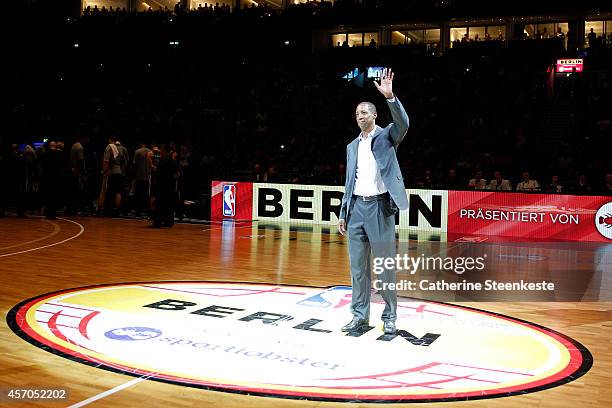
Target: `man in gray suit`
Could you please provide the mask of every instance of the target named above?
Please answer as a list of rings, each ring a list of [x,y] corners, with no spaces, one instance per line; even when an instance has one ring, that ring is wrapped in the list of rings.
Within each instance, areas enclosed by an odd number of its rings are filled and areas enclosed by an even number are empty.
[[[396,153],[398,146],[405,136],[409,126],[409,118],[402,105],[392,91],[393,73],[390,69],[384,69],[379,83],[374,81],[376,87],[386,99],[394,121],[383,129],[375,124],[377,114],[375,105],[370,102],[363,102],[358,105],[356,111],[356,120],[361,132],[347,147],[347,158],[345,192],[342,200],[338,230],[343,235],[348,232],[349,246],[349,257],[352,280],[352,296],[351,311],[353,315],[352,321],[343,327],[342,331],[353,332],[368,327],[369,323],[371,284],[371,258],[395,258],[396,253],[395,240],[395,214],[400,210],[408,209],[408,201]],[[395,289],[389,289],[389,284],[396,284],[396,269],[384,267],[378,278],[382,283],[381,294],[385,302],[385,307],[382,315],[384,334],[394,334],[396,330],[395,322],[396,318],[397,298]]]

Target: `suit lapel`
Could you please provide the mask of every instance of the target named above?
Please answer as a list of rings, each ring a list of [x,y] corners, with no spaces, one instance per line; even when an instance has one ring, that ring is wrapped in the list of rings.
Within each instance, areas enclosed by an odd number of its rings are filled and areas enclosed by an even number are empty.
[[[350,145],[350,156],[355,163],[356,164],[358,152],[359,139],[357,137]]]
[[[347,163],[347,167],[350,171],[349,176],[349,184],[353,189],[356,172],[357,162],[358,151],[359,139],[357,138],[349,145],[349,149]]]
[[[384,129],[377,125],[376,124],[376,129],[372,137],[372,144],[376,138],[381,134],[383,130]]]

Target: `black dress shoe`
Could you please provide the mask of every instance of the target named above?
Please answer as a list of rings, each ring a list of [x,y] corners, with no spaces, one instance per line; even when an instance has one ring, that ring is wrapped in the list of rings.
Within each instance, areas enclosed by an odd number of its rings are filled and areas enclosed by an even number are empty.
[[[384,333],[387,334],[395,334],[397,331],[396,326],[394,321],[389,321],[384,321],[383,325]]]
[[[369,321],[365,319],[353,318],[353,320],[349,323],[347,325],[343,326],[341,330],[344,332],[349,332],[358,330],[369,325]]]

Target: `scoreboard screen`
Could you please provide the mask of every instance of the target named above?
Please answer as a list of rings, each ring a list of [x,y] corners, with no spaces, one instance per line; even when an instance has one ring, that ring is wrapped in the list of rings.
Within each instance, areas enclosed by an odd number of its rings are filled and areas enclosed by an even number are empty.
[[[583,59],[579,58],[577,59],[558,59],[556,66],[556,73],[562,73],[583,72]]]

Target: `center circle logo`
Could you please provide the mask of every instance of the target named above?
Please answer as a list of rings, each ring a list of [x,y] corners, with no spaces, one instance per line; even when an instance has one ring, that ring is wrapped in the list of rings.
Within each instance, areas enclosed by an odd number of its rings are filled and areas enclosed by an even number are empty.
[[[22,302],[11,310],[7,319],[12,330],[24,339],[47,351],[89,365],[149,379],[208,389],[260,395],[314,400],[380,402],[446,401],[491,398],[529,393],[561,385],[584,375],[592,365],[592,356],[584,346],[565,335],[532,323],[477,309],[416,299],[398,299],[397,335],[384,335],[381,323],[374,322],[358,333],[343,333],[340,328],[350,319],[351,288],[346,286],[323,288],[275,285],[201,282],[152,282],[109,285],[72,289],[47,294]],[[376,294],[372,296],[371,316],[380,316],[385,304]]]
[[[595,219],[595,223],[596,227],[600,234],[607,238],[612,240],[612,201],[600,207],[596,214]]]

